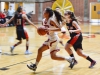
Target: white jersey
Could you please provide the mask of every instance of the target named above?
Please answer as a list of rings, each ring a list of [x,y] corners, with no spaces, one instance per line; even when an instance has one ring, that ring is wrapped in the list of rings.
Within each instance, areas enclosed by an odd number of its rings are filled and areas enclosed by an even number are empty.
[[[48,35],[48,40],[44,42],[43,46],[44,45],[46,45],[50,48],[47,49],[50,49],[50,53],[51,53],[56,50],[57,51],[59,51],[58,42],[59,44],[59,38],[55,31],[50,31],[46,34]],[[56,28],[56,27],[50,24],[50,22],[52,19],[51,17],[46,23],[46,19],[43,19],[43,25],[48,28]]]
[[[46,34],[48,35],[48,39],[53,40],[58,40],[58,36],[55,31],[50,31]],[[49,19],[46,23],[46,19],[43,19],[43,25],[48,28],[56,28],[56,27],[50,24],[50,22],[52,19],[53,18],[49,18]]]

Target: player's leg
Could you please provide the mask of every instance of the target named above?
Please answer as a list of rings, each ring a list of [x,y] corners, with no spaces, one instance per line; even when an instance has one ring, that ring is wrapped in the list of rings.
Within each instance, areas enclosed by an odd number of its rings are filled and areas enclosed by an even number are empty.
[[[10,52],[13,53],[14,48],[22,43],[22,40],[18,40],[20,41],[18,42],[17,43],[10,47],[10,49],[11,47]]]
[[[66,43],[65,48],[65,49],[69,55],[70,57],[74,57],[74,65],[76,65],[78,63],[74,56],[74,55],[71,49],[72,45],[68,43]],[[70,65],[69,66],[70,68]]]
[[[96,61],[95,61],[90,57],[83,53],[81,49],[77,49],[77,51],[76,51],[78,55],[86,59],[91,62],[90,66],[88,67],[91,68],[96,64]]]
[[[26,49],[25,53],[26,55],[31,54],[33,53],[29,51],[29,38],[26,38]]]
[[[10,49],[11,47],[10,52],[13,53],[14,48],[22,43],[22,39],[21,38],[22,32],[21,32],[18,30],[16,30],[17,38],[16,39],[20,41],[18,42],[12,46],[11,45]]]
[[[42,53],[49,48],[47,45],[45,45],[41,46],[38,50],[38,51],[36,59],[35,64],[27,65],[28,68],[34,71],[36,71],[37,66],[40,61],[42,57]]]
[[[81,37],[78,33],[78,35],[71,38],[66,44],[65,49],[68,53],[70,56],[70,57],[74,57],[75,58],[73,53],[71,49],[69,49],[73,46],[75,50],[75,46],[80,43],[82,42],[82,35]],[[75,64],[79,63],[75,60],[75,63],[73,64]],[[79,37],[80,37],[80,38],[79,39]]]
[[[68,43],[66,43],[65,48],[65,49],[70,56],[70,57],[74,57],[75,58],[73,53],[70,47],[72,47],[72,45]],[[79,63],[75,60],[75,63],[73,64],[75,64]]]
[[[56,41],[51,43],[50,51],[51,57],[53,60],[57,60],[62,61],[67,60],[70,64],[72,69],[74,65],[73,63],[74,63],[73,59],[74,61],[74,57],[69,57],[71,58],[67,57],[63,57],[56,54],[59,50],[57,46],[58,44],[58,42]]]
[[[24,30],[22,32],[22,36],[20,36],[24,39],[26,39],[26,49],[25,53],[26,55],[31,54],[32,54],[29,50],[29,37],[27,32],[24,27]]]
[[[65,48],[65,49],[71,57],[74,57],[73,53],[71,49],[69,48],[73,46],[72,45],[68,43],[66,43]],[[71,56],[72,54],[73,56]]]

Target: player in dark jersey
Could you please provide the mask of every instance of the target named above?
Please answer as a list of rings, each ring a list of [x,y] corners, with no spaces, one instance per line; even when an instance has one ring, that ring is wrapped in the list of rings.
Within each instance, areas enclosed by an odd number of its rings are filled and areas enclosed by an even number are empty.
[[[24,23],[26,19],[29,23],[30,24],[34,26],[36,28],[37,28],[27,17],[26,15],[21,12],[23,12],[22,7],[18,7],[16,13],[15,14],[10,20],[5,23],[5,25],[6,25],[12,21],[14,19],[16,27],[16,31],[17,37],[16,39],[20,41],[19,42],[12,46],[11,45],[11,50],[10,50],[12,54],[14,49],[14,48],[20,44],[22,43],[22,39],[26,39],[26,50],[25,54],[30,54],[32,53],[28,51],[29,47],[29,37],[24,27],[25,24]]]
[[[83,53],[82,50],[83,50],[82,45],[82,41],[83,39],[81,29],[77,20],[75,17],[74,13],[70,11],[66,11],[68,12],[64,12],[66,13],[64,14],[67,21],[66,26],[67,24],[67,28],[70,34],[70,38],[71,37],[69,41],[66,43],[65,48],[68,53],[71,57],[74,57],[74,55],[71,49],[71,47],[73,47],[78,55],[86,59],[91,62],[91,65],[88,67],[91,68],[96,64],[96,61],[95,61],[88,56]],[[75,61],[74,64],[77,64],[77,62],[78,61],[74,60]]]

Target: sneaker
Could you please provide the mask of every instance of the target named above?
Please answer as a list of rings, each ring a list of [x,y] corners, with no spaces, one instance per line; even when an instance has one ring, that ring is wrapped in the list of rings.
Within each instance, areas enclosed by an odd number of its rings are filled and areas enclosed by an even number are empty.
[[[96,65],[96,61],[93,61],[93,63],[92,61],[89,67],[89,68],[93,68],[94,65]]]
[[[30,52],[27,50],[26,49],[25,55],[28,55],[33,53],[31,52]]]
[[[70,57],[68,61],[70,64],[69,68],[70,66],[71,70],[74,66],[75,64],[75,58],[74,57]]]
[[[10,52],[13,53],[14,47],[10,47]]]
[[[37,67],[36,64],[30,64],[32,65],[27,65],[27,67],[31,70],[36,71]]]
[[[77,60],[74,60],[74,65],[77,65],[78,64]],[[69,67],[70,67],[70,66],[69,65]]]

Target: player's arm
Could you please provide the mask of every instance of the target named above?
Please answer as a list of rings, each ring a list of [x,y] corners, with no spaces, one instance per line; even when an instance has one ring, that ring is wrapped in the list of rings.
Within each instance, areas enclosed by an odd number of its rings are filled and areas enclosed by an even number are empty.
[[[14,18],[14,15],[12,18],[5,23],[5,25],[9,24]]]
[[[61,28],[56,25],[54,21],[51,20],[50,23],[52,25],[56,27],[57,28],[48,28],[49,31],[61,31]]]
[[[37,29],[37,26],[32,23],[25,14],[23,14],[23,18],[28,21],[29,24],[33,26]]]
[[[72,34],[72,32],[76,33],[80,33],[81,31],[81,29],[79,25],[76,21],[73,21],[72,25],[73,23],[73,26],[77,29],[75,30],[69,30],[69,32],[71,32]]]

